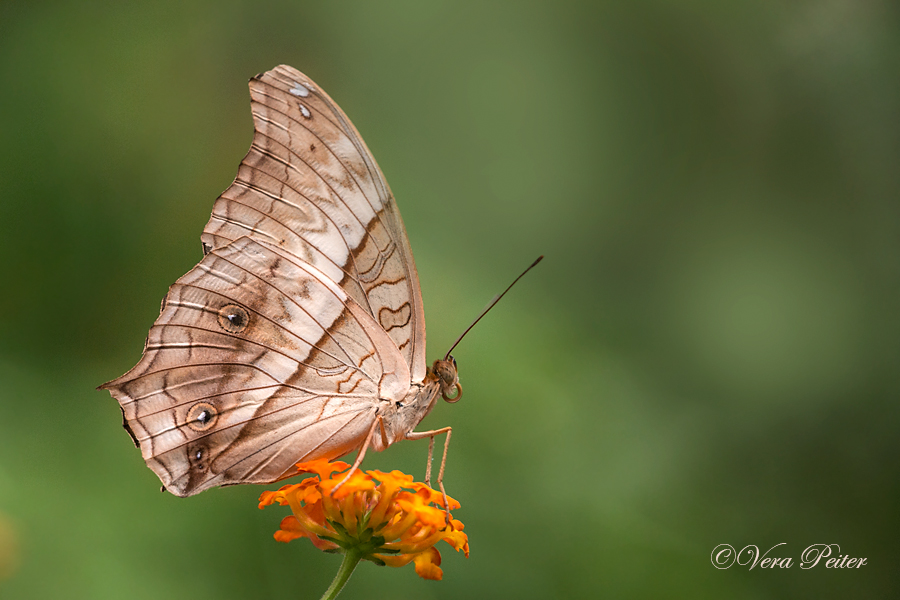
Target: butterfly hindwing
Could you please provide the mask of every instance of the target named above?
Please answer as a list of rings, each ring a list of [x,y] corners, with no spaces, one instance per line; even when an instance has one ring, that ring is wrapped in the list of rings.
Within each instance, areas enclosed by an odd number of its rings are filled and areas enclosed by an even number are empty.
[[[214,250],[170,288],[160,315],[150,332],[142,359],[130,372],[104,386],[119,399],[126,422],[149,465],[173,494],[190,495],[211,487],[239,483],[270,482],[283,476],[300,459],[341,456],[359,446],[372,424],[379,400],[401,400],[409,387],[410,377],[407,363],[383,328],[354,300],[318,269],[274,245],[244,237]]]

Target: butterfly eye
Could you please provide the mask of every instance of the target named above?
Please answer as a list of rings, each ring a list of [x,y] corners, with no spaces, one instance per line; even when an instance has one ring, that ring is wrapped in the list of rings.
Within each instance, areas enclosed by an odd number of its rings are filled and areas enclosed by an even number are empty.
[[[205,431],[213,427],[217,419],[218,413],[215,407],[208,403],[204,402],[200,402],[192,406],[188,412],[186,418],[186,424],[193,430],[199,432]]]
[[[218,316],[219,325],[225,330],[231,333],[240,333],[245,330],[249,323],[249,315],[247,311],[241,307],[233,304],[224,305],[219,311]]]

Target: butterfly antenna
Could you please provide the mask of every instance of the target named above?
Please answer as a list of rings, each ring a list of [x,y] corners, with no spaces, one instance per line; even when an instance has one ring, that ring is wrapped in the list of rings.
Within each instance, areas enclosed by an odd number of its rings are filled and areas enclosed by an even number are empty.
[[[444,358],[445,362],[449,358],[450,354],[465,336],[499,301],[521,278],[541,261],[545,257],[541,255],[527,268],[500,294],[494,297],[472,323],[459,337],[450,348]]]

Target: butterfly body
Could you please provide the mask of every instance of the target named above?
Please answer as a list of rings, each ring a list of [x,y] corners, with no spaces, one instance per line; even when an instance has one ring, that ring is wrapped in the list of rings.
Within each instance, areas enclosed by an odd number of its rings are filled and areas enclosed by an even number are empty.
[[[424,314],[415,265],[400,215],[387,183],[355,127],[331,98],[300,72],[283,65],[250,80],[255,135],[234,182],[218,199],[201,238],[205,257],[169,289],[138,364],[126,374],[104,385],[120,403],[126,428],[167,490],[187,497],[214,486],[272,482],[292,474],[295,462],[320,458],[333,459],[368,445],[378,451],[406,437],[433,407],[439,394],[448,399],[458,384],[453,358],[426,367]]]

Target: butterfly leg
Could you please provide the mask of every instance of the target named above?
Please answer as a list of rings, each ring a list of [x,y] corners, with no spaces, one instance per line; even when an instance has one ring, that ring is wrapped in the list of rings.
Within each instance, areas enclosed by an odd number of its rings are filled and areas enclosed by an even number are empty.
[[[351,468],[343,479],[332,489],[331,493],[332,495],[349,480],[353,473],[357,470],[361,463],[371,442],[372,438],[377,427],[382,421],[381,416],[377,416],[372,425],[363,443]]]
[[[435,439],[433,436],[429,438],[429,444],[426,467],[426,472],[425,476],[426,482],[429,487],[431,486],[431,475],[433,460],[433,454]]]
[[[441,491],[448,523],[450,519],[449,503],[445,489],[443,484],[443,480],[449,443],[452,431],[452,427],[446,427],[440,429],[422,432],[408,432],[405,437],[410,440],[415,440],[422,439],[426,437],[430,438],[429,449],[426,471],[426,481],[429,486],[431,485],[431,468],[434,444],[434,437],[442,433],[446,433],[444,449],[440,468],[437,479],[438,486]]]

